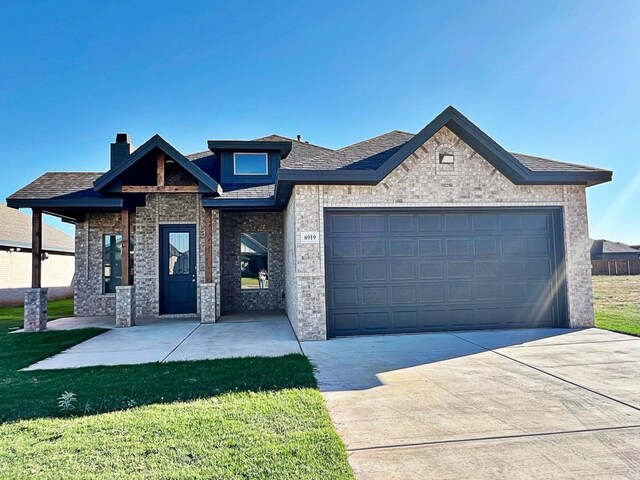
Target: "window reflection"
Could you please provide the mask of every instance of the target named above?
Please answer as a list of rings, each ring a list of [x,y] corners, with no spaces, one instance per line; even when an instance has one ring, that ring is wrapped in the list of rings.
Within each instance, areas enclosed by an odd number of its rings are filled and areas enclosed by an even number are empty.
[[[241,284],[241,289],[265,289],[269,287],[268,258],[268,233],[260,232],[255,233],[242,233],[240,237],[241,250],[240,254]]]
[[[103,236],[103,293],[115,293],[117,286],[121,285],[122,276],[121,271],[122,245],[122,239],[121,235],[111,235],[107,234]]]
[[[190,273],[189,250],[189,232],[169,232],[169,267],[168,265],[169,275],[182,275]]]

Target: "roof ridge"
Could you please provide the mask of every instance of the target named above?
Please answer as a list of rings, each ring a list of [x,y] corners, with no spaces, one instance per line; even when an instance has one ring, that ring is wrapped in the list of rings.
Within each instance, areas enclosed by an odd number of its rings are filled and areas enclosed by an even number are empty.
[[[286,136],[275,133],[261,137],[256,138],[255,140],[259,141],[265,138],[269,137],[273,137],[273,136],[285,139],[289,141],[298,143],[304,145],[309,145],[318,148],[330,151],[336,151],[336,150],[323,146],[306,141],[299,141],[296,139],[291,138]]]
[[[93,174],[101,174],[106,172],[104,171],[48,171],[44,173],[43,174],[43,175],[48,174],[64,174],[72,173]]]
[[[409,132],[405,132],[400,130],[395,129],[386,132],[355,143],[347,145],[336,150],[338,152],[342,151],[348,148],[356,146],[370,141],[384,136],[393,133],[400,133],[415,136],[415,134]]]

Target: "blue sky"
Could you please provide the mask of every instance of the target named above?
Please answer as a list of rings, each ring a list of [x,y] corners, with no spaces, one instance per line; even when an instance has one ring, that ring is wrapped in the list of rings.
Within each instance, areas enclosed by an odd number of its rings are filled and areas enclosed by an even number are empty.
[[[107,169],[109,146],[116,132],[128,131],[135,146],[158,132],[185,154],[206,149],[207,138],[251,138],[276,132],[293,137],[300,132],[310,142],[337,148],[393,129],[416,132],[448,105],[452,104],[508,150],[613,169],[615,181],[588,189],[591,236],[640,244],[640,121],[640,1],[584,1],[250,2],[31,2],[2,0],[0,7],[0,195],[2,199],[45,171],[99,171]]]

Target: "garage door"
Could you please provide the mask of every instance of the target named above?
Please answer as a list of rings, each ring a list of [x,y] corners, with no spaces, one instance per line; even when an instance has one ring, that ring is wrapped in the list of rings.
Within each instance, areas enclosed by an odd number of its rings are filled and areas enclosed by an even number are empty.
[[[564,285],[558,279],[562,256],[562,236],[559,209],[532,210],[524,209],[468,210],[370,211],[351,210],[325,211],[325,250],[328,336],[336,336],[479,329],[546,327],[563,326],[565,319]]]

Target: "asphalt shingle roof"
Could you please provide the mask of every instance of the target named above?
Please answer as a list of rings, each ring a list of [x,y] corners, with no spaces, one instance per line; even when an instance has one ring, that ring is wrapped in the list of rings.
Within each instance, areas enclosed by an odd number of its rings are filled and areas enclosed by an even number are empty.
[[[0,245],[10,247],[31,248],[31,238],[32,218],[17,210],[0,203]],[[46,224],[42,224],[42,235],[43,249],[51,251],[72,252],[75,250],[75,242],[74,237]]]
[[[380,166],[410,140],[415,135],[410,133],[395,130],[345,147],[327,154],[318,160],[319,164],[324,164],[324,169],[335,170],[367,170],[376,169]],[[297,168],[309,168],[302,165]]]
[[[599,239],[597,240],[592,240],[592,244],[591,251],[592,254],[613,253],[629,253],[640,254],[640,250],[626,244],[620,242],[616,242],[604,239]]]
[[[266,198],[270,198],[274,196],[275,186],[274,184],[268,184],[266,185],[247,186],[245,185],[236,185],[232,187],[228,187],[223,192],[219,198],[249,198],[253,199]]]
[[[289,138],[275,134],[255,139],[257,141],[292,141],[292,151],[281,163],[281,168],[288,169],[315,170],[374,170],[378,168],[412,138],[415,134],[394,130],[383,134],[336,150]],[[71,198],[105,198],[105,196],[93,190],[93,181],[103,174],[98,172],[50,172],[43,175],[8,198],[13,199],[46,199],[64,196]],[[603,170],[587,166],[574,164],[518,153],[511,153],[519,162],[533,172],[597,172]],[[271,198],[274,193],[274,185],[250,186],[237,185],[227,186],[223,190],[222,198]],[[209,150],[186,155],[186,157],[216,181],[220,180],[220,162],[218,156]]]
[[[103,198],[103,195],[93,190],[93,181],[103,174],[96,172],[47,172],[26,186],[22,188],[10,196],[9,199],[46,199],[70,196],[81,198]]]
[[[602,169],[583,165],[568,163],[550,159],[512,152],[511,154],[526,167],[533,171],[551,171],[574,172],[585,172],[602,171]]]
[[[317,159],[322,157],[334,151],[328,148],[304,142],[274,134],[265,137],[257,138],[256,141],[291,141],[292,145],[292,149],[288,156],[281,163],[281,167],[289,169],[300,168],[295,165],[311,165],[315,163]]]

